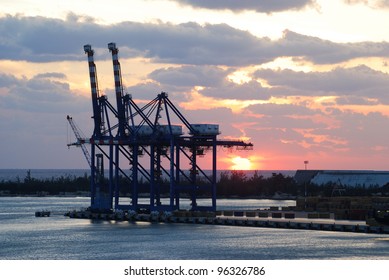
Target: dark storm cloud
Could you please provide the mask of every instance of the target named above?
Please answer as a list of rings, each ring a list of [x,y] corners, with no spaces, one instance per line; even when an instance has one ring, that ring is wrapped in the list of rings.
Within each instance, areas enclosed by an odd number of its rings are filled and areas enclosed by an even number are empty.
[[[182,4],[189,5],[196,8],[201,8],[221,10],[227,9],[236,12],[247,10],[253,10],[258,12],[267,13],[284,11],[288,10],[301,9],[305,7],[310,6],[316,2],[312,0],[274,0],[270,1],[266,0],[212,0],[213,1],[205,0],[171,0]]]
[[[90,20],[89,21],[71,14],[66,21],[41,17],[31,17],[7,16],[0,18],[0,59],[19,60],[42,62],[69,60],[82,60],[86,58],[81,47],[88,42],[95,48],[97,59],[109,59],[107,43],[112,41],[117,43],[120,50],[120,57],[142,57],[149,58],[154,62],[193,65],[215,65],[238,66],[257,65],[271,61],[278,57],[292,56],[296,59],[304,59],[320,64],[336,63],[359,57],[389,56],[389,44],[385,42],[336,43],[318,38],[299,34],[286,30],[282,38],[273,41],[265,37],[259,38],[246,31],[239,30],[225,24],[207,24],[203,26],[196,23],[188,23],[176,25],[165,23],[154,24],[148,23],[123,22],[113,25],[100,25]]]

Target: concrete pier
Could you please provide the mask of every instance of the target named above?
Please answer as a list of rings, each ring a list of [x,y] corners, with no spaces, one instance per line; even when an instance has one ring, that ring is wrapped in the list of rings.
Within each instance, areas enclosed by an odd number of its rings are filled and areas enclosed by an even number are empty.
[[[93,213],[89,211],[72,211],[65,214],[71,218],[88,219],[142,222],[161,223],[176,223],[199,224],[248,227],[278,228],[287,229],[330,231],[346,232],[365,233],[389,234],[389,226],[368,226],[365,221],[351,221],[333,220],[331,213],[314,213],[282,211],[268,211],[266,216],[266,211],[261,210],[255,211],[230,211],[204,212],[179,211],[171,212],[153,212],[149,214],[138,214],[134,212],[100,213]],[[321,217],[329,217],[327,218],[319,218]]]

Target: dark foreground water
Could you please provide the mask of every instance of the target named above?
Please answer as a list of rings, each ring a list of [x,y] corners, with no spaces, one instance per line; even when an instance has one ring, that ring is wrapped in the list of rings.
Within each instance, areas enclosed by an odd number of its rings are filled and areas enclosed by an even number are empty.
[[[0,197],[0,259],[26,259],[30,260],[39,259],[49,260],[54,259],[68,260],[73,259],[79,260],[86,259],[92,260],[99,259],[105,260],[136,259],[142,260],[162,259],[166,260],[177,259],[188,259],[201,260],[205,259],[234,260],[244,259],[249,260],[259,259],[264,260],[325,259],[389,259],[389,238],[385,235],[281,229],[236,227],[209,225],[175,224],[152,224],[144,222],[131,223],[127,222],[110,222],[70,219],[59,214],[69,210],[89,206],[89,198],[29,197]],[[247,200],[218,200],[218,208],[223,209],[242,207],[254,209],[274,205],[292,205],[293,201]],[[34,211],[45,209],[58,212],[47,218],[34,218]]]

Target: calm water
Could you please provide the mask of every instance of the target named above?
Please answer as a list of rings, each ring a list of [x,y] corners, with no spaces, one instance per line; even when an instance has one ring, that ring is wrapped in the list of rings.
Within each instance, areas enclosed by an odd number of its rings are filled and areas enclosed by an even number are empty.
[[[311,231],[283,229],[253,228],[208,225],[135,223],[123,222],[95,222],[88,220],[69,219],[58,213],[73,209],[89,206],[89,198],[27,197],[0,197],[0,259],[42,259],[46,260],[55,259],[67,260],[72,259],[109,259],[113,260],[126,259],[222,259],[261,259],[265,260],[308,259],[389,259],[389,238],[385,235]],[[219,209],[238,208],[254,209],[273,205],[293,205],[293,201],[247,200],[218,200]],[[47,218],[34,218],[34,211],[45,209],[59,212]]]

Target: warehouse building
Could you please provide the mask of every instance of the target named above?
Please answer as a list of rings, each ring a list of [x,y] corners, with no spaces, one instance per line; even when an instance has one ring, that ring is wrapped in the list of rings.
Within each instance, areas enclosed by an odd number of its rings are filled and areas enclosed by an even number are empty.
[[[377,171],[355,170],[297,170],[294,178],[298,184],[312,183],[320,186],[330,184],[348,187],[381,187],[387,185],[389,182],[389,171]]]

